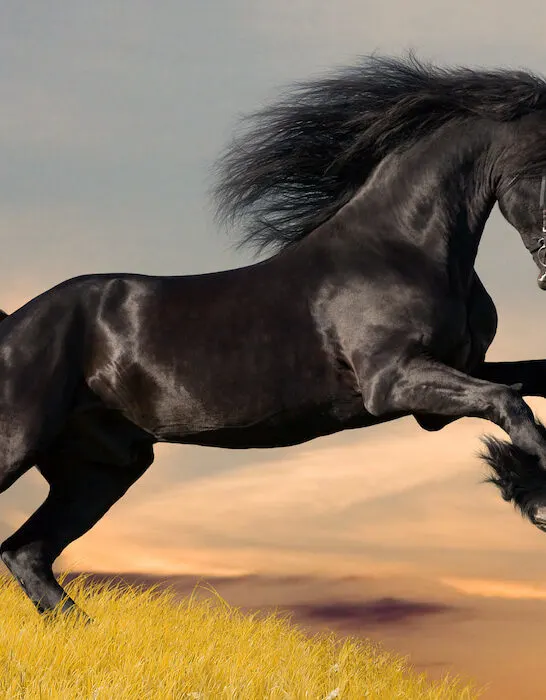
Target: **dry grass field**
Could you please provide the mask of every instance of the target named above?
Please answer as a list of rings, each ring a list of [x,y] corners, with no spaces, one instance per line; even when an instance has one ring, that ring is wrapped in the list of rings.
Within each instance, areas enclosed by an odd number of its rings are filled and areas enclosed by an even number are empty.
[[[39,617],[11,578],[3,576],[0,581],[0,698],[12,700],[140,699],[251,700],[274,699],[361,700],[365,698],[377,700],[473,700],[480,695],[478,691],[462,684],[455,677],[433,682],[414,672],[404,659],[385,652],[375,644],[349,639],[342,642],[333,634],[308,637],[287,618],[276,613],[265,616],[245,615],[227,603],[212,588],[213,598],[198,600],[194,594],[175,604],[173,592],[130,586],[90,583],[83,575],[65,584],[66,590],[95,621],[87,626],[76,616],[60,618],[54,615]]]

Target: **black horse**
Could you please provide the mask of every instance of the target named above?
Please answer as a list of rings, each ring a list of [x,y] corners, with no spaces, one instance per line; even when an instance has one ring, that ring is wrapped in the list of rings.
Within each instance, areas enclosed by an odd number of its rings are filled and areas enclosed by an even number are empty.
[[[436,430],[463,416],[482,417],[502,427],[512,443],[488,439],[486,459],[495,471],[491,479],[540,528],[546,530],[546,430],[534,417],[521,395],[546,396],[546,360],[492,363],[483,360],[496,331],[496,309],[473,268],[483,228],[496,200],[505,218],[516,228],[539,269],[539,285],[546,288],[544,190],[546,166],[546,80],[526,72],[438,68],[420,63],[411,55],[405,59],[367,58],[358,66],[294,88],[277,103],[254,115],[251,127],[237,139],[220,160],[218,195],[220,217],[229,220],[248,215],[244,242],[273,247],[272,257],[247,267],[204,275],[157,277],[129,274],[94,274],[65,281],[3,319],[0,328],[0,493],[34,465],[51,485],[46,501],[0,549],[1,557],[39,611],[77,609],[53,576],[52,565],[65,546],[88,531],[151,465],[154,442],[188,443],[231,448],[290,446],[344,429],[368,426],[410,414],[426,430]]]

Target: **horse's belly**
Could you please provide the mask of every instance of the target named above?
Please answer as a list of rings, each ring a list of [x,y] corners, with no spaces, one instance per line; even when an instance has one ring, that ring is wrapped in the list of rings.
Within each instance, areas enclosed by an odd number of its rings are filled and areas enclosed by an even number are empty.
[[[323,436],[351,428],[363,427],[380,421],[365,410],[360,398],[352,404],[343,403],[305,409],[280,412],[245,425],[219,425],[215,427],[192,429],[191,425],[185,424],[164,426],[154,432],[158,440],[164,442],[196,444],[236,449],[281,447],[298,444]]]

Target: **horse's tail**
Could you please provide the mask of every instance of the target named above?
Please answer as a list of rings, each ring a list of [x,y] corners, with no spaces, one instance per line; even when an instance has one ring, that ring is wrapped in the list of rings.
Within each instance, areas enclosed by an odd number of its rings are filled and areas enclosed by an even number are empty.
[[[0,309],[0,322],[6,318],[7,318],[9,314]]]

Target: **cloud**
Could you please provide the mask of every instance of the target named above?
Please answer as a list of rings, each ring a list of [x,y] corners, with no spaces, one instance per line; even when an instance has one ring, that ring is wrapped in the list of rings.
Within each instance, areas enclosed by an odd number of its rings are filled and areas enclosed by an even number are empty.
[[[161,572],[282,571],[295,564],[299,571],[309,566],[325,571],[334,566],[346,572],[361,572],[377,558],[377,546],[400,546],[401,538],[413,546],[425,546],[427,533],[438,533],[432,541],[441,541],[445,533],[451,541],[462,525],[457,510],[457,492],[451,493],[449,478],[474,469],[479,480],[479,462],[475,459],[476,438],[486,425],[476,419],[448,427],[444,434],[420,431],[410,418],[393,426],[366,430],[347,446],[352,437],[339,435],[311,444],[276,452],[274,461],[261,452],[258,462],[222,473],[221,450],[210,454],[218,459],[216,470],[201,478],[194,472],[191,481],[163,485],[156,479],[153,493],[147,488],[145,475],[90,533],[70,547],[70,557],[84,558],[88,567],[103,570],[119,569]],[[440,489],[445,482],[451,499],[432,501],[424,518],[415,518],[415,489],[424,495],[416,503],[427,505],[427,489]],[[463,546],[481,541],[476,523],[485,522],[481,510],[464,528],[464,534],[452,546]],[[169,450],[171,480],[175,478],[175,462],[184,459],[184,448]],[[468,498],[466,482],[458,489],[461,506]],[[489,530],[482,527],[482,544],[494,540]],[[387,557],[380,565],[395,566]],[[498,540],[498,548],[505,547],[507,540]]]
[[[355,630],[363,626],[400,625],[429,616],[455,613],[459,615],[468,609],[459,603],[442,601],[439,596],[444,590],[442,586],[436,587],[434,600],[423,600],[423,588],[419,600],[394,595],[374,596],[377,590],[389,588],[384,577],[340,577],[245,575],[224,577],[218,576],[162,576],[146,574],[103,572],[86,573],[90,581],[106,581],[148,587],[155,585],[160,589],[171,588],[179,598],[184,598],[194,592],[199,596],[207,597],[213,589],[232,604],[247,610],[259,609],[263,610],[292,611],[299,620],[331,626],[342,626],[345,632],[350,629]],[[81,572],[70,572],[66,578],[67,582],[73,579]],[[405,578],[400,590],[408,582]]]
[[[442,584],[450,586],[463,593],[470,596],[479,596],[496,598],[519,599],[546,600],[546,586],[540,585],[532,582],[510,581],[464,578],[445,577],[440,579]]]
[[[360,630],[369,626],[386,625],[398,625],[413,622],[425,616],[436,615],[454,612],[456,608],[446,604],[407,600],[396,598],[380,598],[380,599],[363,602],[353,602],[347,601],[337,602],[321,605],[297,605],[291,607],[300,617],[332,626],[338,624],[343,625],[344,629]]]

